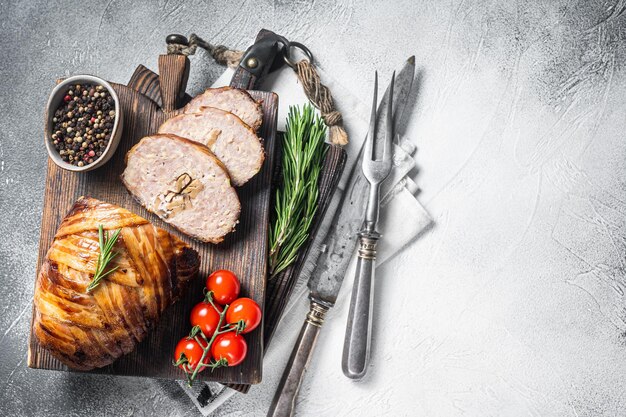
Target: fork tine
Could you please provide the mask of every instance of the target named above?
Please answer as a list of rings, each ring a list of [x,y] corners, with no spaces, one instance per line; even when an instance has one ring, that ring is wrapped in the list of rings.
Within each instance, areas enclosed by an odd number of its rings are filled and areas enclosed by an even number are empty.
[[[364,162],[368,160],[374,160],[374,145],[376,133],[377,117],[377,106],[378,76],[377,71],[375,71],[375,76],[374,91],[372,108],[369,129],[366,141],[365,156],[369,158],[364,158]]]
[[[395,70],[392,75],[389,91],[389,99],[387,104],[386,125],[386,133],[384,145],[383,160],[386,161],[390,161],[392,157],[392,146],[394,133],[393,128],[393,102],[395,79]]]

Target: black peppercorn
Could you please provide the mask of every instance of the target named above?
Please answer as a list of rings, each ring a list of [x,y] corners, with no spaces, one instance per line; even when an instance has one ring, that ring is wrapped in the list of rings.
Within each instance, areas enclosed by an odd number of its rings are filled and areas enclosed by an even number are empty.
[[[77,84],[69,87],[64,95],[65,99],[54,113],[52,135],[52,142],[62,159],[70,164],[82,167],[92,163],[102,156],[109,142],[116,115],[113,98],[103,86],[87,84]]]

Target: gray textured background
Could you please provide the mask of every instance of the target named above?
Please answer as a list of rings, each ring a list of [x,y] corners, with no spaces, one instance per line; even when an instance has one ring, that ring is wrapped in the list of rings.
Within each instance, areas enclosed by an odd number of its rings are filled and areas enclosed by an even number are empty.
[[[623,0],[526,2],[461,0],[441,1],[237,1],[227,2],[123,1],[69,3],[53,1],[0,2],[0,237],[0,416],[196,415],[195,409],[172,382],[57,373],[27,369],[25,362],[45,172],[45,151],[42,141],[42,112],[55,77],[88,72],[116,82],[126,82],[139,62],[153,69],[167,33],[197,33],[206,39],[244,49],[262,26],[309,45],[322,68],[363,104],[369,100],[372,70],[387,74],[413,53],[422,73],[420,99],[409,134],[418,146],[420,199],[435,218],[437,226],[382,269],[389,282],[381,287],[379,315],[390,323],[374,351],[374,378],[361,385],[324,379],[323,366],[314,360],[299,405],[300,415],[549,416],[626,416],[626,142],[626,76],[626,4]],[[226,404],[221,415],[265,415],[275,379],[267,386]],[[190,93],[198,93],[222,72],[201,53],[192,59]],[[341,341],[322,334],[319,349],[339,349]]]

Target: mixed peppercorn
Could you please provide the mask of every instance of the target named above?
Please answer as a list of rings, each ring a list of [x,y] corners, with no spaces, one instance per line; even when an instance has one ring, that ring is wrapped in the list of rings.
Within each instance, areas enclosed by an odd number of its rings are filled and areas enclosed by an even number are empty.
[[[116,115],[115,103],[113,98],[104,86],[99,85],[85,84],[77,84],[69,87],[60,106],[55,112],[53,117],[52,140],[54,146],[64,161],[75,166],[82,167],[93,163],[102,156],[111,138]]]

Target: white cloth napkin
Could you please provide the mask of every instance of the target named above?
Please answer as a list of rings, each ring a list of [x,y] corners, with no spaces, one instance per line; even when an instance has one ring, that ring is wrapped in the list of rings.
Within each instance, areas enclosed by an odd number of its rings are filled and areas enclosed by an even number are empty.
[[[390,176],[383,186],[382,192],[379,228],[383,236],[378,246],[377,266],[384,264],[431,225],[433,220],[416,198],[418,187],[408,175],[415,167],[414,153],[416,147],[406,139],[402,139],[399,146],[394,146],[394,166]],[[264,357],[263,384],[271,385],[266,401],[268,406],[287,361],[300,328],[308,310],[308,293],[305,280],[301,279],[297,283],[272,341]],[[347,175],[354,164],[367,132],[368,122],[365,118],[370,114],[369,107],[360,102],[327,74],[320,72],[323,82],[331,89],[339,110],[343,110],[344,124],[349,134],[350,142],[347,146],[348,162],[339,188],[344,189],[347,181]],[[204,416],[208,416],[219,407],[237,409],[236,401],[245,395],[217,383],[196,383],[193,388],[188,388],[185,381],[178,382]],[[278,129],[284,131],[289,105],[305,105],[308,101],[293,71],[285,69],[269,76],[262,84],[262,89],[276,92],[279,96]],[[355,270],[356,257],[353,257],[336,304],[324,326],[323,331],[333,328],[345,329],[347,312]],[[216,87],[228,85],[234,71],[228,69],[212,86]],[[343,339],[333,340],[335,356],[341,357]],[[333,370],[336,375],[340,375],[342,371],[338,362]],[[329,212],[337,207],[330,206]]]

